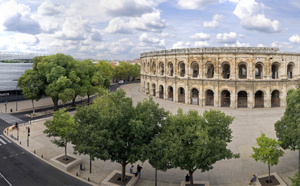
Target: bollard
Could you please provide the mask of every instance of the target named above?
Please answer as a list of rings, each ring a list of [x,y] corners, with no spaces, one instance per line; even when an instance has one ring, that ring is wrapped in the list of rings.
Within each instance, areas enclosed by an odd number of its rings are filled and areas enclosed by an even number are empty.
[[[20,144],[21,146],[21,142],[20,140]]]
[[[41,158],[43,158],[43,155],[41,155]]]
[[[36,153],[35,149],[34,151],[34,155]]]
[[[78,176],[78,172],[76,172],[76,176]]]
[[[88,177],[88,181],[90,181],[90,177]]]

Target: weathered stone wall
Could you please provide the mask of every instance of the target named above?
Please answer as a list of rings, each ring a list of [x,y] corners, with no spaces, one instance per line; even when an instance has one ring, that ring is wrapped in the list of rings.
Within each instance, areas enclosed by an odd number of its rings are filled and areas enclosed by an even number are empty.
[[[278,48],[240,48],[222,47],[220,48],[202,48],[180,49],[158,51],[143,53],[141,55],[141,84],[142,90],[149,94],[160,98],[177,102],[182,101],[187,104],[197,104],[201,106],[206,106],[210,99],[215,107],[229,107],[233,108],[244,107],[252,108],[257,107],[271,107],[286,106],[286,96],[288,90],[297,88],[298,83],[300,76],[299,59],[300,61],[300,53],[281,53]],[[169,90],[172,86],[173,93]],[[211,96],[211,90],[213,93],[213,98]]]

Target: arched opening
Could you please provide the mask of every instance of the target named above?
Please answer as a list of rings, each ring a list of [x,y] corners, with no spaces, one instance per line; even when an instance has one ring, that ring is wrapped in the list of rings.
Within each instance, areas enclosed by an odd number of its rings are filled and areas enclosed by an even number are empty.
[[[280,92],[278,90],[274,90],[271,95],[271,107],[280,107]]]
[[[185,103],[185,92],[184,88],[180,87],[178,93],[178,102]]]
[[[154,83],[152,86],[152,92],[153,90],[152,95],[152,96],[156,96],[156,85]]]
[[[289,63],[287,67],[287,76],[290,80],[291,79],[293,78],[293,74],[294,64],[293,63]]]
[[[221,107],[230,107],[230,92],[227,90],[223,90],[221,93]]]
[[[191,65],[192,77],[196,78],[197,76],[198,78],[199,72],[199,66],[197,62],[193,62]]]
[[[168,99],[169,101],[173,101],[173,89],[170,85],[168,88]]]
[[[214,92],[211,90],[207,90],[206,92],[205,105],[208,106],[214,106]]]
[[[230,65],[226,62],[225,61],[222,65],[222,77],[225,79],[229,79],[230,77]]]
[[[156,75],[156,63],[154,61],[152,64],[152,74],[155,75]]]
[[[164,99],[164,87],[161,85],[160,84],[159,91],[159,97],[160,99]]]
[[[255,94],[255,107],[258,108],[263,108],[264,106],[264,93],[261,91],[257,91]]]
[[[272,79],[278,79],[279,75],[278,76],[279,65],[280,67],[279,63],[273,63],[271,69],[272,67]]]
[[[238,94],[238,103],[237,107],[240,108],[247,108],[247,100],[248,96],[247,98],[247,92],[243,91],[240,91]]]
[[[179,65],[179,73],[181,77],[184,77],[185,75],[185,64],[182,62],[180,62]]]
[[[199,91],[195,88],[194,87],[191,91],[191,104],[195,105],[199,105]]]
[[[206,65],[207,73],[206,72],[207,78],[213,78],[214,76],[214,65],[210,62],[209,61]]]
[[[173,71],[174,71],[173,67],[173,63],[169,62],[168,66],[169,70],[169,76],[173,76]]]
[[[247,68],[246,64],[243,63],[239,65],[239,78],[242,79],[246,79],[247,77]]]
[[[164,65],[161,61],[159,65],[160,74],[163,75],[164,75]]]
[[[262,64],[258,63],[255,65],[255,79],[263,79],[263,69]]]

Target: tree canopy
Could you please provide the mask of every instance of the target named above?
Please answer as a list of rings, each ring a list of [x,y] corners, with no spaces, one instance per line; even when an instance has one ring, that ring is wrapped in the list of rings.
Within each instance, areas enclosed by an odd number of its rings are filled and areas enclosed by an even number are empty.
[[[65,160],[67,160],[67,143],[71,141],[72,137],[76,131],[75,130],[75,123],[73,117],[70,116],[68,112],[67,113],[65,108],[59,111],[54,113],[53,115],[53,119],[49,120],[48,120],[43,124],[47,127],[46,128],[43,132],[49,137],[57,137],[52,140],[51,141],[59,147],[65,147]]]
[[[268,164],[269,178],[270,181],[270,166],[277,165],[279,162],[279,157],[283,156],[284,152],[280,149],[280,145],[281,143],[279,140],[278,142],[274,139],[273,139],[266,137],[264,133],[261,133],[261,136],[256,139],[258,147],[259,148],[253,147],[252,148],[254,152],[251,156],[255,161],[261,161]]]
[[[232,153],[227,147],[227,143],[231,142],[231,130],[228,126],[233,122],[233,117],[227,116],[223,113],[219,111],[210,110],[203,113],[203,116],[200,116],[197,111],[190,110],[188,113],[184,113],[180,108],[175,115],[169,116],[163,124],[161,133],[153,141],[152,147],[157,147],[154,151],[159,153],[160,158],[154,158],[149,161],[155,168],[162,170],[166,170],[165,166],[168,168],[172,167],[174,168],[178,167],[189,172],[191,181],[191,185],[193,185],[193,174],[197,169],[201,169],[202,172],[207,171],[213,168],[213,164],[218,161],[224,159],[236,158],[240,155]],[[161,163],[164,166],[160,166]]]
[[[167,114],[163,109],[158,108],[158,104],[154,103],[153,99],[146,99],[139,103],[135,108],[132,104],[132,99],[125,96],[125,92],[123,90],[119,90],[114,93],[110,93],[107,91],[102,91],[98,98],[95,99],[93,104],[78,110],[78,111],[75,115],[75,120],[77,133],[74,139],[75,149],[78,153],[89,154],[94,158],[98,158],[102,160],[109,160],[120,163],[122,166],[122,179],[124,182],[125,174],[125,168],[128,163],[133,163],[139,160],[144,161],[147,157],[144,151],[148,149],[147,145],[159,130],[159,124]]]
[[[295,90],[289,90],[286,98],[287,106],[283,115],[282,118],[275,123],[275,127],[276,135],[279,141],[281,141],[281,144],[280,144],[283,149],[298,150],[299,152],[299,157],[300,159],[300,121],[300,89],[298,84],[298,88]],[[299,160],[298,168],[300,171],[300,160]]]

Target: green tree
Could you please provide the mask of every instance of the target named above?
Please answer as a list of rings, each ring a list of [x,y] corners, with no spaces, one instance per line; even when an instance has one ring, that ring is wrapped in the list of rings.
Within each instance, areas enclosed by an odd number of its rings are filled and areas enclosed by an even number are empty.
[[[72,82],[72,81],[69,77],[69,73],[71,72],[72,68],[72,62],[75,60],[70,56],[69,56],[62,54],[55,54],[57,55],[53,55],[47,56],[42,58],[42,61],[37,60],[37,66],[36,68],[39,74],[44,78],[45,78],[45,94],[51,97],[54,104],[54,110],[58,110],[58,100],[61,99],[64,103],[68,101],[73,99],[75,95],[75,91],[71,88]]]
[[[133,64],[135,65],[131,65],[131,67],[130,76],[134,78],[135,80],[135,78],[140,76],[141,66],[137,63]]]
[[[34,100],[36,101],[40,100],[43,95],[44,87],[44,82],[43,77],[38,74],[38,72],[30,69],[28,71],[27,69],[23,75],[18,79],[18,85],[17,85],[20,89],[25,98],[26,98],[32,101],[32,105],[33,111],[34,113]]]
[[[199,116],[197,111],[190,110],[186,115],[180,108],[176,115],[172,115],[166,119],[162,127],[162,132],[153,142],[157,148],[157,152],[164,150],[158,154],[162,157],[152,160],[155,160],[150,164],[159,169],[166,170],[162,167],[158,165],[161,163],[169,168],[170,167],[174,168],[178,167],[183,170],[188,170],[190,177],[191,185],[193,185],[193,173],[200,168],[202,172],[207,171],[213,168],[213,164],[218,161],[223,159],[238,158],[239,154],[232,153],[227,147],[227,143],[231,142],[231,130],[228,126],[233,122],[233,117],[227,116],[223,113],[219,111],[210,110],[203,113],[203,116]]]
[[[75,130],[75,124],[74,119],[70,116],[68,112],[67,113],[65,108],[59,111],[54,113],[53,115],[53,119],[49,120],[48,120],[43,124],[47,127],[46,128],[43,132],[48,135],[46,136],[49,137],[56,137],[51,141],[59,147],[65,147],[65,156],[64,160],[68,160],[67,155],[67,143],[71,141],[73,135],[76,131]]]
[[[122,62],[118,65],[120,66],[114,66],[114,73],[116,78],[119,79],[124,78],[124,79],[126,78],[127,79],[130,74],[131,68],[131,64],[124,62]]]
[[[261,161],[268,164],[269,180],[269,184],[270,182],[270,166],[277,165],[279,161],[279,157],[283,156],[284,152],[280,149],[280,145],[281,143],[279,140],[278,142],[274,139],[273,139],[266,137],[264,133],[261,133],[261,136],[256,139],[258,147],[259,148],[253,147],[252,148],[254,152],[251,156],[255,161]]]
[[[289,177],[292,182],[292,185],[290,186],[299,186],[300,184],[300,172],[298,172],[293,176],[295,177],[291,178]]]
[[[151,99],[144,100],[135,107],[132,104],[132,99],[125,96],[125,90],[119,90],[114,93],[110,93],[106,90],[102,89],[98,97],[94,100],[94,104],[90,105],[88,109],[81,109],[75,114],[76,128],[78,135],[74,140],[75,150],[80,153],[90,154],[92,158],[98,158],[102,160],[109,160],[120,163],[122,166],[122,180],[124,182],[126,166],[129,163],[133,163],[139,160],[143,161],[147,159],[147,155],[144,151],[149,150],[147,145],[159,130],[159,123],[168,114],[162,109],[158,108],[158,105]]]
[[[103,60],[100,60],[96,65],[96,67],[104,77],[110,80],[111,80],[114,75],[113,68],[111,64]]]
[[[298,171],[300,171],[300,91],[299,84],[297,90],[289,90],[286,98],[287,106],[283,115],[282,118],[275,123],[275,127],[276,135],[279,141],[281,141],[281,147],[284,149],[289,149],[294,151],[297,150],[299,151]]]

